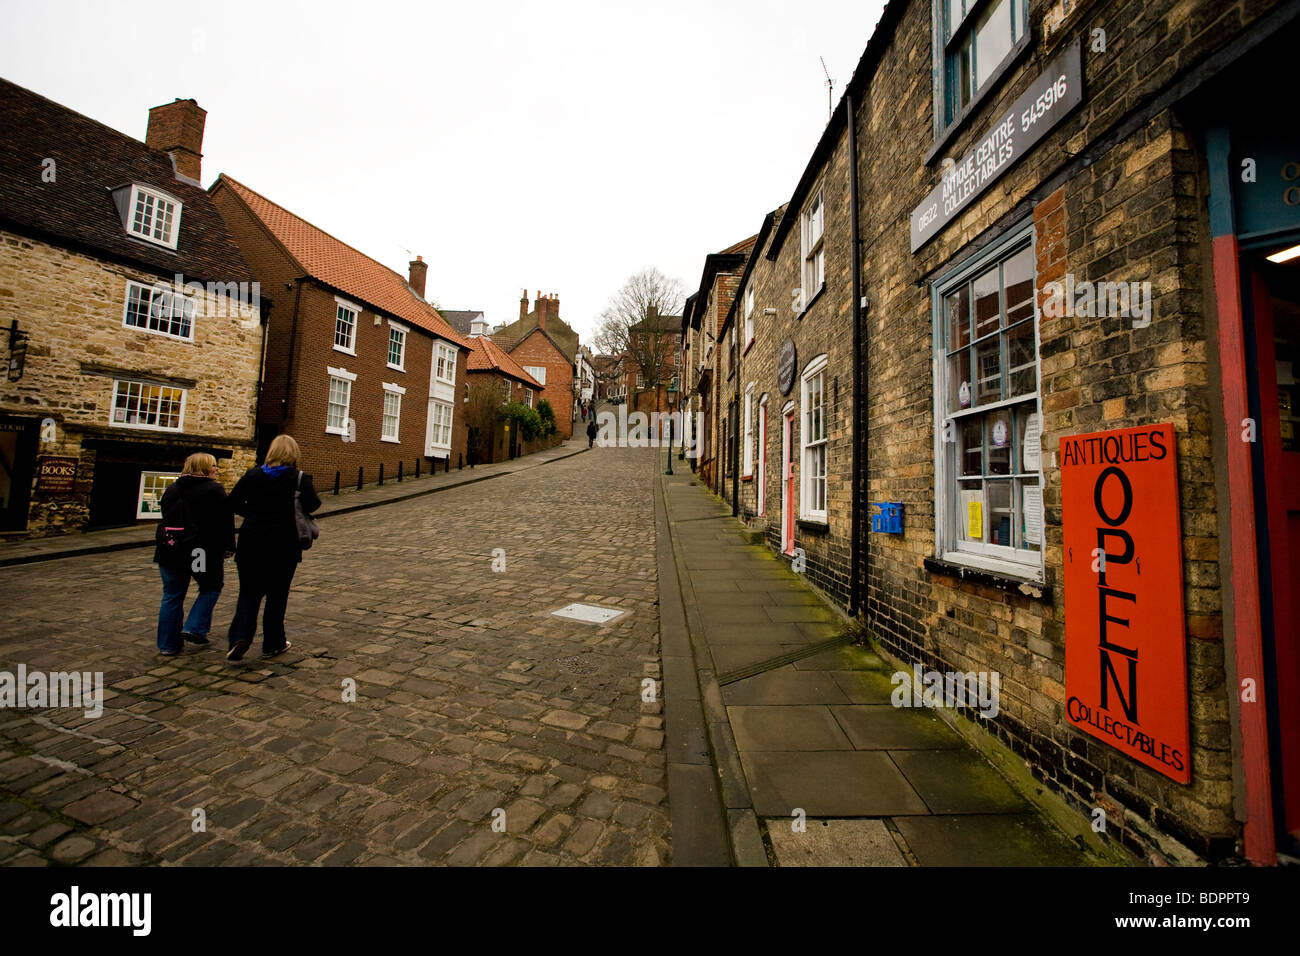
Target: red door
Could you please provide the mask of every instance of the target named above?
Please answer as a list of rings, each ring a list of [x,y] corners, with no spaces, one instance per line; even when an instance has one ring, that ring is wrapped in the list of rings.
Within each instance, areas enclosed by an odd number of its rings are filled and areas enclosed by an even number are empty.
[[[796,514],[795,495],[794,468],[792,449],[794,410],[789,410],[784,414],[782,452],[782,491],[783,503],[782,508],[783,550],[786,555],[793,556],[795,547],[795,518]]]

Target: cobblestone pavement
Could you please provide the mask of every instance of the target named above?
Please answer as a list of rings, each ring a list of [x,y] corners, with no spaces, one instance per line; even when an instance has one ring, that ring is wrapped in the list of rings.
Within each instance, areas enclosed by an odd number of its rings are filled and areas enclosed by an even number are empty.
[[[103,671],[106,701],[102,716],[88,719],[80,709],[0,709],[0,864],[47,864],[662,864],[670,859],[661,702],[642,702],[642,680],[660,677],[652,484],[657,459],[652,450],[596,449],[548,466],[330,520],[296,576],[287,621],[293,648],[279,659],[260,661],[260,638],[241,665],[224,662],[225,636],[238,589],[232,566],[214,620],[213,645],[169,660],[156,655],[153,642],[161,583],[146,550],[96,555],[0,569],[0,671]],[[554,617],[549,612],[577,600],[629,612],[600,627]],[[494,548],[505,549],[506,572],[492,572]],[[343,701],[347,681],[356,681],[356,702]]]

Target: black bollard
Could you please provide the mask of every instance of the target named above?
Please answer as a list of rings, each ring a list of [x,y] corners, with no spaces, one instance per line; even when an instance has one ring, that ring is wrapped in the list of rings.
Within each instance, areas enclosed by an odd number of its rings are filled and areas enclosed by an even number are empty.
[[[341,474],[337,469],[333,487],[333,493],[336,497],[340,492],[340,486]]]
[[[458,470],[463,470],[464,464],[464,453],[458,453]]]
[[[403,470],[404,462],[399,459],[397,478],[398,483],[401,483],[403,479]]]
[[[357,488],[358,491],[362,490],[363,484],[363,467],[359,467],[358,471]]]
[[[421,459],[417,457],[415,461],[415,477],[419,478],[421,474]]]

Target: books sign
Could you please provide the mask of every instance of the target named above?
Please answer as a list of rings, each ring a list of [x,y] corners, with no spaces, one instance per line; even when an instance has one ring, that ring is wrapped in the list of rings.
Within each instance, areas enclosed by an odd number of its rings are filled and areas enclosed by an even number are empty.
[[[77,457],[51,456],[38,456],[38,491],[43,494],[54,495],[72,494],[75,489],[78,461]]]
[[[1072,724],[1181,784],[1190,782],[1188,702],[1179,499],[1173,426],[1168,423],[1061,438],[1060,444],[1063,539],[1065,559],[1065,675],[1066,713]]]

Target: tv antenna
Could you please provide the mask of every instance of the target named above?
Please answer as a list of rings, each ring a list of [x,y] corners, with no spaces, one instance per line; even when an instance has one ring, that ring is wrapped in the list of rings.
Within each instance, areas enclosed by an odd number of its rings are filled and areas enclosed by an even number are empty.
[[[833,115],[833,93],[834,81],[830,76],[823,57],[818,56],[826,76],[826,82],[828,89],[828,122],[831,115]]]

